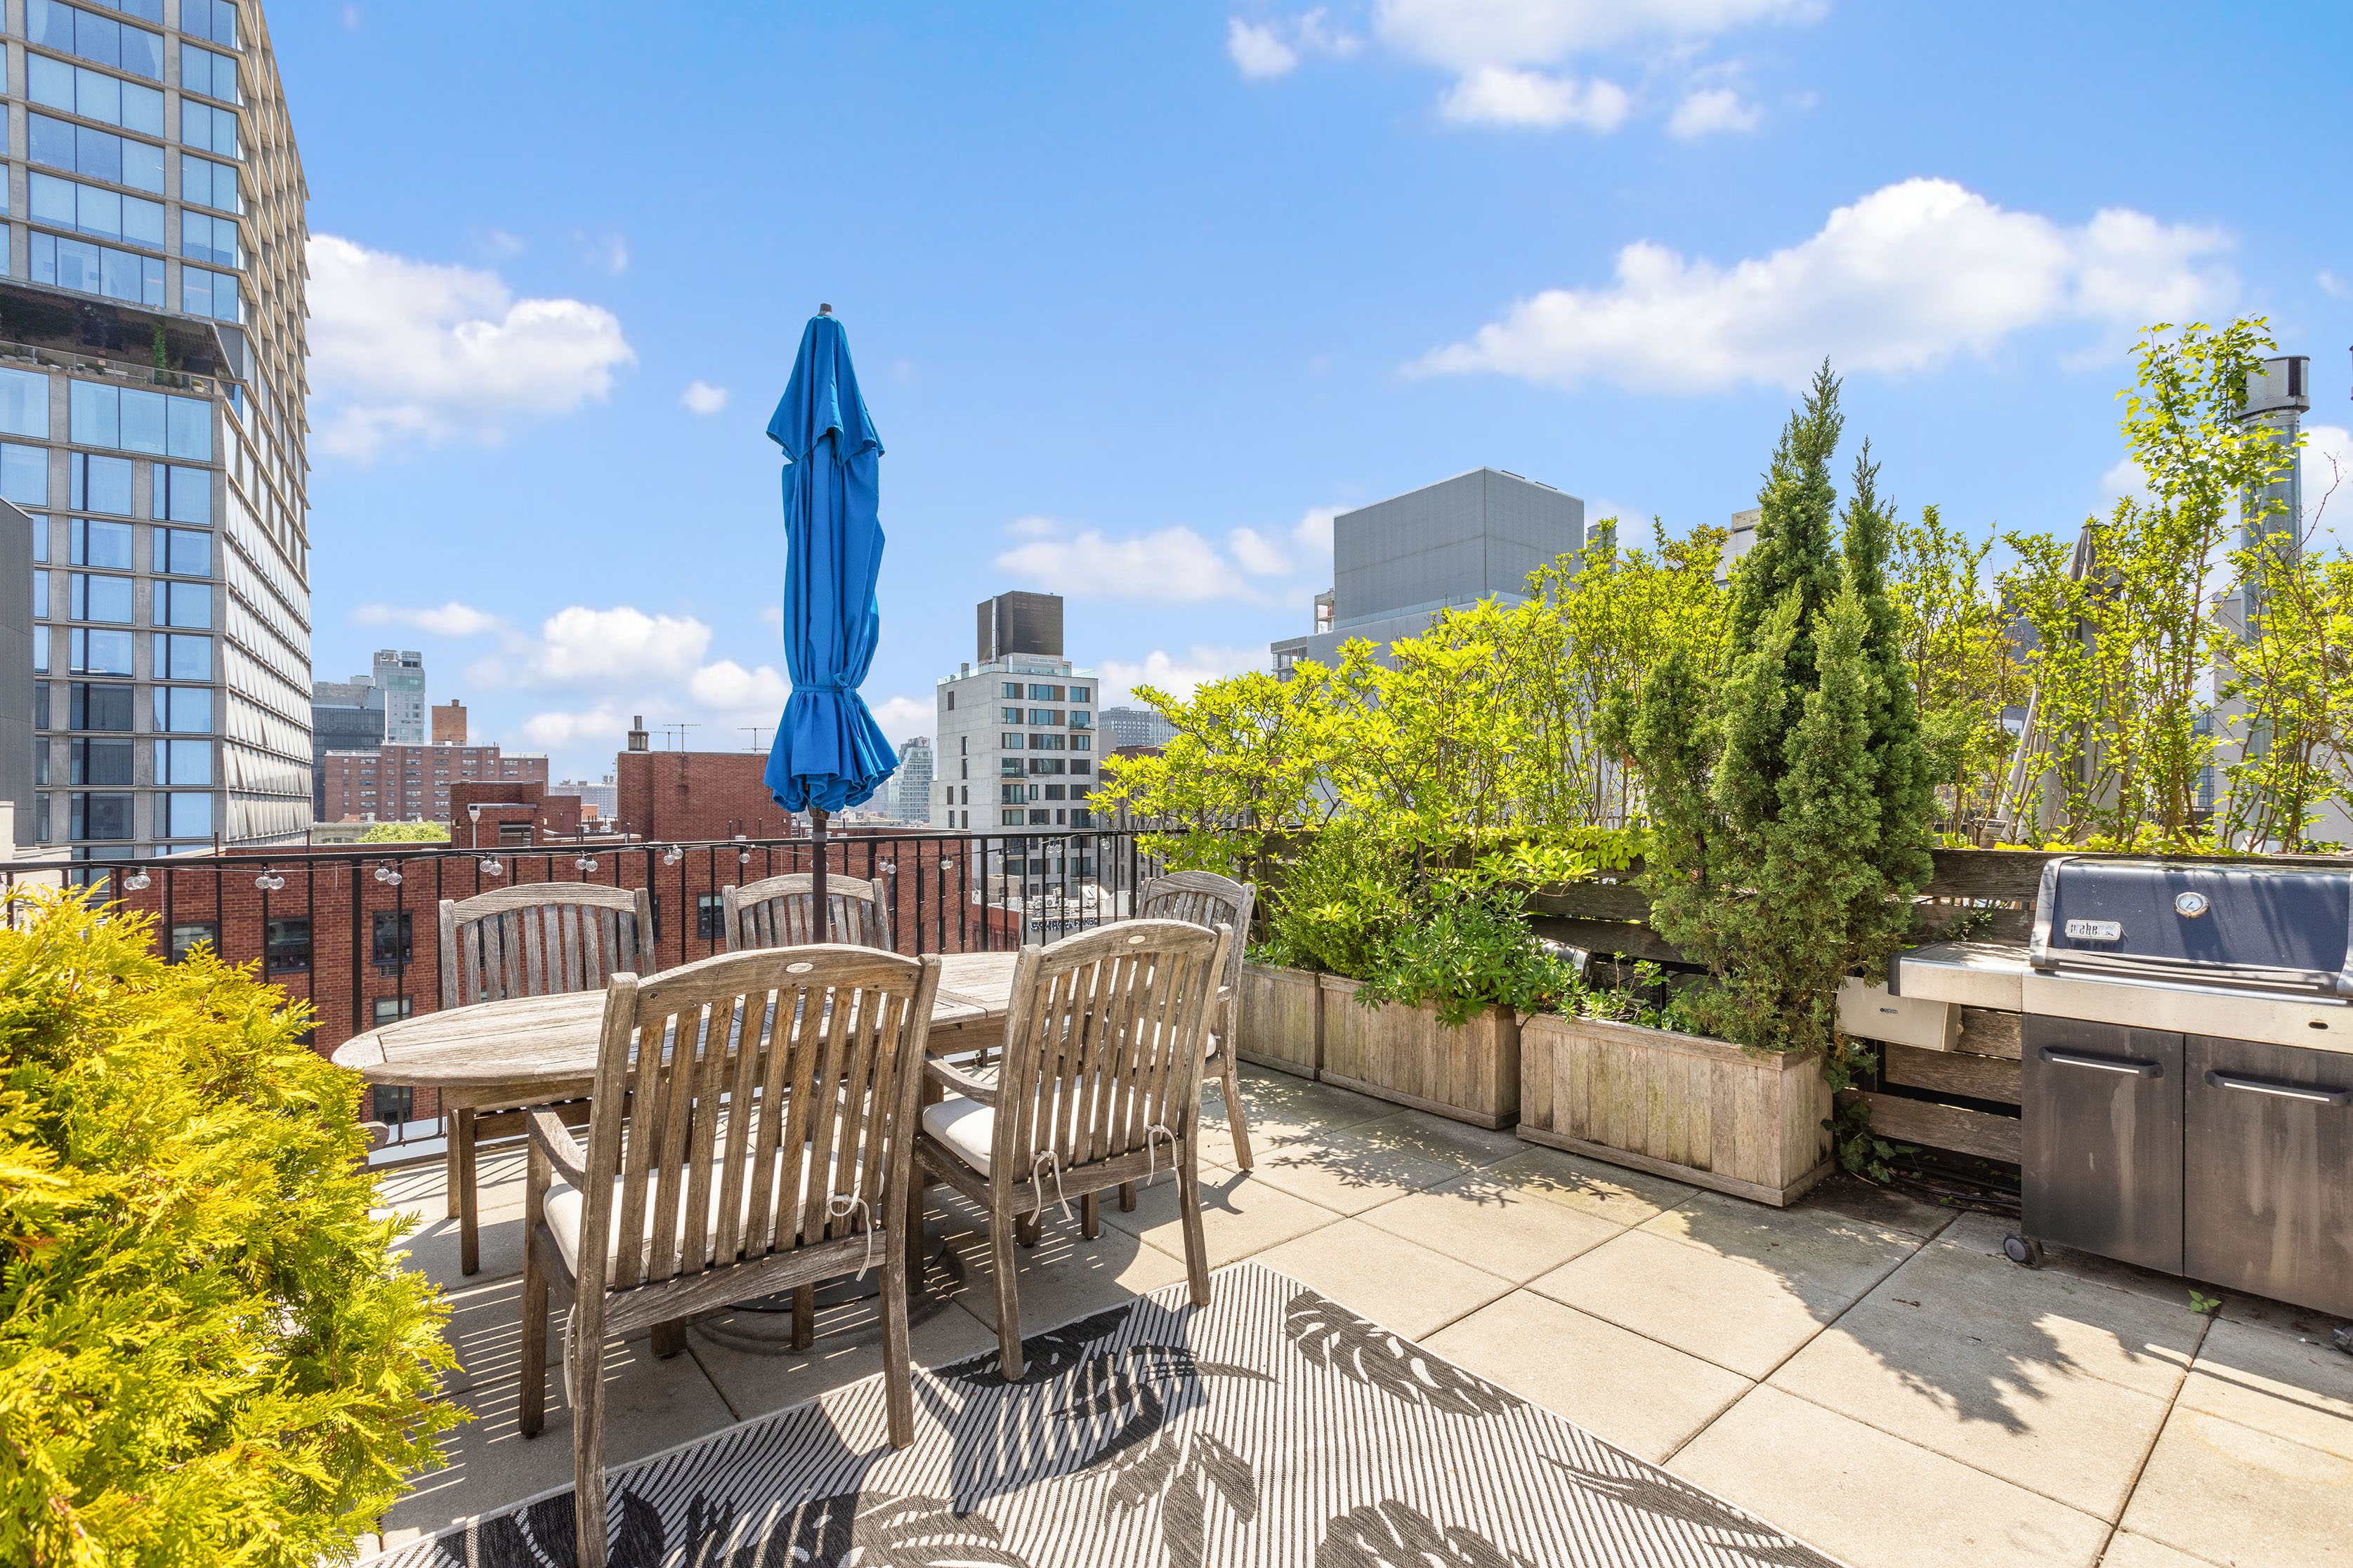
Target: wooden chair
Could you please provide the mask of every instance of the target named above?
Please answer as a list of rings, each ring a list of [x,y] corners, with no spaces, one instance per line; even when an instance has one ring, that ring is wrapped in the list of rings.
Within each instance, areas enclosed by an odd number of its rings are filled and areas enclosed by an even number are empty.
[[[462,900],[442,900],[438,905],[441,1007],[446,1010],[497,1000],[601,990],[614,973],[651,972],[659,967],[653,950],[652,908],[649,892],[589,884],[547,883],[494,889]],[[479,1220],[476,1178],[477,1149],[481,1139],[520,1135],[524,1127],[518,1102],[512,1100],[451,1107],[444,1095],[449,1120],[447,1161],[450,1212],[460,1220],[460,1273],[470,1276],[479,1271]]]
[[[1172,920],[1124,921],[1019,952],[1000,1068],[987,1079],[932,1059],[925,1071],[955,1093],[923,1109],[914,1151],[915,1173],[905,1192],[909,1250],[920,1246],[923,1184],[936,1178],[989,1209],[1002,1374],[1016,1382],[1024,1369],[1015,1279],[1015,1226],[1039,1220],[1048,1205],[1082,1199],[1087,1237],[1099,1234],[1100,1192],[1170,1172],[1177,1181],[1192,1300],[1206,1306],[1210,1297],[1194,1142],[1198,1119],[1198,1080],[1209,1011],[1231,933]]]
[[[583,1149],[549,1106],[531,1110],[519,1426],[527,1438],[543,1431],[550,1294],[569,1306],[562,1369],[573,1410],[577,1562],[586,1568],[606,1563],[604,1342],[652,1328],[658,1354],[683,1349],[685,1319],[706,1309],[881,1266],[890,1443],[902,1448],[914,1440],[912,1363],[907,1310],[907,1248],[895,1234],[909,1181],[912,1137],[939,962],[828,944],[712,956],[646,981],[624,973],[609,983],[586,1146]],[[624,1099],[637,1107],[624,1137]]]
[[[1160,876],[1143,882],[1136,896],[1135,913],[1141,918],[1182,920],[1207,927],[1228,925],[1236,932],[1227,954],[1212,1014],[1203,1079],[1219,1081],[1238,1168],[1250,1171],[1253,1163],[1240,1081],[1240,1062],[1233,1050],[1238,1040],[1240,989],[1242,965],[1255,895],[1254,886],[1208,872],[1190,871]],[[1132,1194],[1122,1192],[1123,1208],[1133,1208]]]
[[[803,944],[814,942],[814,878],[808,873],[789,873],[722,889],[726,948],[729,952]],[[880,882],[828,873],[828,941],[889,950]]]

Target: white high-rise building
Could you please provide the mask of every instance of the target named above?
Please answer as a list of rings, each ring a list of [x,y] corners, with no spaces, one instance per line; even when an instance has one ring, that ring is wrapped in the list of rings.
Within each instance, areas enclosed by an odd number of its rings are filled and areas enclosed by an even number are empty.
[[[393,744],[428,744],[427,678],[420,651],[384,649],[374,653],[373,672],[375,684],[384,693],[385,742]]]
[[[1062,658],[1061,600],[1056,595],[1012,592],[980,605],[979,658],[938,682],[938,745],[928,823],[935,828],[987,832],[1093,826],[1086,801],[1095,781],[1098,760],[1094,673]]]

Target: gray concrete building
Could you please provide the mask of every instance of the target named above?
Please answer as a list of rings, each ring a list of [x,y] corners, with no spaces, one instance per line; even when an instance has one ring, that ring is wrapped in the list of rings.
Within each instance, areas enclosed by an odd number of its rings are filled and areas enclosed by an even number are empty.
[[[304,841],[312,813],[304,321],[305,184],[261,5],[254,0],[42,0],[15,11],[26,28],[6,43],[8,217],[0,247],[0,494],[32,516],[34,832],[81,859]]]
[[[363,676],[347,682],[314,681],[311,712],[314,822],[326,819],[326,756],[328,752],[379,752],[385,739],[385,693],[370,677]]]
[[[1334,525],[1334,585],[1327,606],[1319,596],[1314,631],[1271,644],[1276,674],[1286,677],[1302,659],[1332,665],[1342,644],[1360,637],[1382,646],[1425,631],[1439,610],[1493,599],[1508,605],[1525,599],[1529,573],[1560,556],[1577,552],[1584,546],[1584,500],[1507,471],[1480,468],[1336,517]]]
[[[1062,658],[1060,600],[1054,595],[1008,595],[981,604],[976,660],[937,682],[938,742],[928,821],[935,828],[998,833],[1016,828],[1085,827],[1092,825],[1085,802],[1094,782],[1097,761],[1094,674]],[[1018,617],[991,608],[1016,599],[1029,601]]]

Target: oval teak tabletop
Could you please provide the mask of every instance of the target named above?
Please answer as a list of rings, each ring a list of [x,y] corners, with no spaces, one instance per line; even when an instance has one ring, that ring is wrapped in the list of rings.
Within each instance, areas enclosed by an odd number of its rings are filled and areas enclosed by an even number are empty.
[[[456,1089],[506,1088],[586,1092],[595,1075],[606,998],[602,989],[540,997],[512,998],[414,1016],[355,1036],[332,1053],[335,1065],[356,1070],[368,1082]],[[988,952],[943,955],[941,984],[931,1017],[935,1049],[970,1026],[1001,1023],[1008,1014],[1017,953]]]

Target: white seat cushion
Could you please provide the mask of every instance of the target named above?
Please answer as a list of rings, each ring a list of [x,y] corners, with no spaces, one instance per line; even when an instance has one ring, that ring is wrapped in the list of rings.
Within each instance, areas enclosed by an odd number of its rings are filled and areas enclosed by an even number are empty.
[[[952,1096],[924,1108],[921,1119],[923,1130],[969,1166],[986,1177],[990,1172],[995,1108],[965,1097]]]
[[[547,1189],[543,1210],[544,1220],[568,1268],[575,1279],[579,1276],[578,1242],[585,1217],[585,1194],[559,1179]],[[723,1168],[715,1162],[711,1173],[702,1265],[713,1263],[723,1183]],[[807,1158],[805,1147],[796,1163],[779,1157],[777,1173],[771,1183],[773,1225],[775,1194],[782,1188],[784,1173],[797,1163],[801,1170],[795,1187],[802,1203],[807,1198]],[[618,1256],[621,1239],[617,1228],[623,1198],[623,1180],[614,1179],[612,1221],[616,1228],[608,1243],[608,1262]],[[739,1201],[738,1230],[748,1224],[754,1188],[747,1165],[744,1192]],[[645,1207],[649,1215],[657,1209],[659,1191],[659,1175],[648,1179]],[[860,1194],[868,1202],[865,1222],[877,1221],[872,1194]],[[830,1168],[839,1170],[839,1153],[830,1157]],[[796,1220],[784,1226],[788,1239]]]

